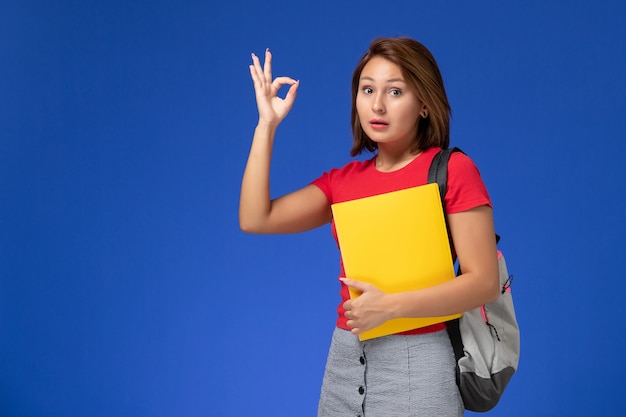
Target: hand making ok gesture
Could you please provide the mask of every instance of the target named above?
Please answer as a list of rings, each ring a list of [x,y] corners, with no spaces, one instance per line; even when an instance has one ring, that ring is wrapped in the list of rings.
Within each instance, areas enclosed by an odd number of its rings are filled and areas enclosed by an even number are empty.
[[[253,63],[249,68],[254,85],[259,116],[259,123],[265,123],[269,125],[276,126],[284,119],[292,107],[295,99],[299,82],[289,77],[278,77],[272,81],[272,56],[268,48],[265,53],[265,61],[262,68],[259,58],[254,54],[252,54]],[[291,85],[284,99],[277,96],[278,92],[282,85]]]

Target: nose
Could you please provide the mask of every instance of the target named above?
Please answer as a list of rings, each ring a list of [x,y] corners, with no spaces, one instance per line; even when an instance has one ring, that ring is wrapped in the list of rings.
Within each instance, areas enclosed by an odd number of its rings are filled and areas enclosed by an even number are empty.
[[[385,111],[385,107],[383,97],[384,99],[383,95],[376,94],[373,98],[372,105],[372,110],[376,113],[384,113]]]

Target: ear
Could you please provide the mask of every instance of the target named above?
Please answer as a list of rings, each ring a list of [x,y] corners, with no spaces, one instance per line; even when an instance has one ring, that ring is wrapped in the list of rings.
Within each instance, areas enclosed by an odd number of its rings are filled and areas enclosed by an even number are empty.
[[[420,112],[420,116],[423,118],[427,118],[428,116],[428,110],[425,104],[424,104]]]

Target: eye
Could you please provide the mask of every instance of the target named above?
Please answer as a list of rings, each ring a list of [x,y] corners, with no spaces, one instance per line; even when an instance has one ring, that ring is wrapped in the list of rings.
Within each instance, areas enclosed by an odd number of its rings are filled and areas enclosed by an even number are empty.
[[[402,94],[401,90],[397,89],[394,89],[390,90],[390,95],[393,96],[400,96]]]
[[[363,87],[362,90],[364,94],[371,94],[373,93],[373,89],[370,87]]]

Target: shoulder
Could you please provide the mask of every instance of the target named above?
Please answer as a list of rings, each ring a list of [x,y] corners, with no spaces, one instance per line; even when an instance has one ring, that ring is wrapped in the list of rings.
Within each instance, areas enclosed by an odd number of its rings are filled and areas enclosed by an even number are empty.
[[[456,170],[473,169],[477,169],[477,167],[473,160],[468,155],[463,152],[453,152],[450,157],[449,163],[449,167]]]
[[[482,205],[486,205],[491,206],[489,195],[478,168],[472,159],[462,152],[453,152],[448,165],[448,188],[445,199],[447,205],[446,210],[450,213],[464,211]]]
[[[349,162],[342,167],[338,168],[334,168],[324,173],[311,183],[323,191],[331,204],[335,202],[349,198],[343,195],[348,190],[361,188],[358,185],[359,182],[366,181],[367,174],[371,169],[375,158],[371,158],[366,160],[356,160]]]
[[[370,168],[375,158],[370,158],[370,159],[361,161],[359,160],[350,161],[343,166],[339,168],[333,168],[325,172],[317,179],[312,183],[325,182],[334,182],[343,180],[352,176],[357,175],[365,171]]]

